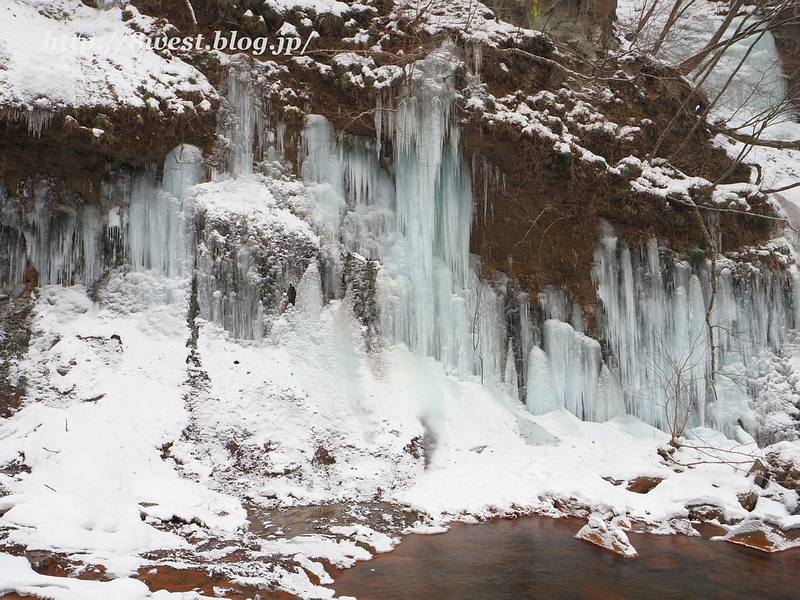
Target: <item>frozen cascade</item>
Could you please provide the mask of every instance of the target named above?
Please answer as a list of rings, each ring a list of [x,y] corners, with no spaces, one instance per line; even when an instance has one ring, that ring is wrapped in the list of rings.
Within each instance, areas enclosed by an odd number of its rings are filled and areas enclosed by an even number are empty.
[[[312,218],[323,240],[322,259],[326,262],[322,281],[326,298],[340,297],[344,292],[336,287],[348,253],[381,263],[376,276],[378,327],[383,344],[403,343],[418,356],[435,358],[461,377],[477,375],[497,386],[503,383],[506,348],[504,295],[478,279],[479,261],[468,252],[473,202],[469,174],[458,147],[458,126],[450,121],[452,90],[446,76],[455,68],[447,56],[435,54],[415,65],[412,80],[396,113],[384,114],[381,122],[391,130],[394,150],[394,183],[380,166],[374,142],[344,136],[334,141],[332,126],[321,116],[310,116],[304,133],[302,174],[318,201]]]
[[[596,246],[593,275],[601,303],[596,326],[598,342],[583,335],[584,320],[580,310],[562,291],[548,288],[538,295],[538,306],[532,308],[526,294],[515,297],[520,316],[520,349],[523,359],[522,392],[530,412],[540,415],[561,406],[584,420],[603,421],[626,412],[666,431],[682,430],[684,426],[710,426],[731,435],[740,423],[760,439],[775,441],[784,435],[793,436],[792,427],[775,426],[769,414],[794,409],[785,402],[796,405],[799,399],[788,391],[793,381],[778,382],[773,373],[785,343],[795,343],[800,279],[795,268],[776,268],[718,259],[717,294],[711,320],[715,332],[716,368],[715,386],[711,385],[711,351],[705,317],[711,289],[709,263],[694,266],[660,250],[652,238],[638,253],[608,234]]]
[[[667,431],[675,409],[686,409],[691,424],[714,426],[729,433],[741,418],[746,422],[759,388],[751,376],[766,352],[778,352],[800,319],[795,290],[800,290],[800,280],[793,272],[743,266],[720,259],[717,302],[712,318],[717,328],[718,378],[715,395],[710,391],[710,350],[705,321],[710,275],[707,269],[662,257],[654,239],[639,254],[606,235],[596,247],[594,276],[602,304],[597,326],[599,342],[587,336],[583,313],[564,291],[548,287],[534,299],[518,293],[519,329],[511,341],[506,330],[508,282],[500,277],[490,285],[480,280],[480,260],[469,252],[473,199],[469,172],[459,148],[459,128],[451,116],[453,92],[449,84],[453,65],[446,56],[435,54],[416,64],[396,110],[380,110],[376,122],[392,141],[392,174],[382,167],[379,141],[344,135],[336,138],[332,125],[322,116],[308,116],[300,154],[302,176],[313,197],[308,218],[313,227],[282,228],[275,216],[281,209],[267,178],[253,170],[268,138],[277,146],[281,138],[264,131],[262,104],[250,85],[232,75],[229,81],[228,119],[219,126],[231,142],[228,171],[217,171],[207,184],[200,149],[181,145],[167,155],[161,183],[154,168],[116,172],[104,185],[98,203],[65,202],[45,180],[31,187],[25,206],[0,188],[3,246],[0,250],[0,289],[8,293],[23,284],[28,263],[38,271],[40,283],[94,284],[117,265],[172,278],[188,277],[194,260],[201,317],[222,326],[237,339],[262,340],[271,317],[287,312],[286,322],[305,320],[297,339],[333,317],[335,337],[313,330],[325,359],[359,349],[367,329],[382,347],[404,346],[414,353],[421,373],[436,359],[448,374],[477,379],[513,397],[522,396],[533,415],[564,408],[584,420],[605,421],[627,411]],[[357,380],[353,360],[342,388]],[[353,313],[366,327],[350,327]],[[309,351],[303,337],[296,353]]]
[[[584,334],[585,322],[581,307],[564,291],[548,286],[537,297],[537,305],[532,308],[527,294],[517,294],[516,301],[519,317],[520,355],[523,359],[522,397],[531,413],[540,415],[558,408],[564,408],[582,420],[602,422],[625,413],[625,407],[618,392],[620,384],[604,362],[600,343]]]
[[[527,391],[526,402],[529,412],[536,415],[544,414],[559,408],[558,392],[552,366],[547,354],[537,346],[533,346],[527,355],[526,366],[526,387]]]
[[[134,178],[131,185],[130,202],[122,225],[126,233],[126,255],[130,265],[137,271],[151,271],[171,277],[185,276],[187,266],[186,245],[186,225],[183,210],[178,199],[165,190],[157,187],[154,174]]]
[[[21,291],[27,266],[27,258],[24,235],[19,220],[21,216],[14,205],[9,202],[9,195],[4,182],[0,181],[0,239],[2,243],[0,247],[0,293],[17,293]]]
[[[544,320],[551,319],[555,319],[570,324],[577,333],[585,333],[585,327],[583,313],[582,309],[578,303],[574,303],[564,289],[556,289],[549,284],[542,293],[538,294],[538,303]]]
[[[56,284],[93,286],[112,268],[126,264],[136,271],[149,271],[172,278],[187,275],[189,242],[186,225],[184,190],[202,179],[203,171],[199,149],[185,145],[172,150],[166,158],[164,184],[159,186],[154,168],[115,172],[102,186],[99,202],[92,203],[61,196],[48,180],[37,181],[27,192],[26,202],[9,196],[7,192],[0,193],[0,211],[3,217],[3,239],[6,245],[0,251],[9,257],[0,270],[0,290],[8,292],[23,282],[28,263],[37,271],[40,285]]]
[[[506,356],[505,363],[504,382],[508,396],[512,398],[519,398],[520,396],[518,373],[517,372],[513,346],[513,340],[509,340],[508,349]]]
[[[530,356],[530,352],[536,344],[532,322],[529,296],[525,293],[519,293],[516,298],[516,302],[519,312],[519,351],[522,362],[521,385],[522,399],[528,398],[527,391]],[[530,410],[530,402],[528,404]]]
[[[205,174],[205,169],[202,154],[199,148],[189,145],[181,145],[169,152],[165,160],[162,182],[164,190],[180,202],[183,209],[187,200],[187,189],[203,181]]]
[[[265,160],[281,160],[286,126],[282,121],[272,122],[269,115],[269,93],[263,86],[262,72],[278,67],[273,63],[262,64],[242,53],[229,58],[225,100],[218,116],[217,133],[225,142],[210,160],[210,180],[218,181],[250,175],[254,172],[254,166]]]
[[[760,123],[764,118],[780,121],[774,113],[775,107],[785,106],[786,86],[781,59],[771,32],[763,28],[731,45],[726,51],[702,86],[712,101],[721,94],[710,120],[724,119],[733,127],[743,127],[742,133],[760,133]],[[688,58],[706,43],[718,24],[707,16],[694,16],[685,25],[687,35],[666,44],[667,51],[680,60]],[[738,32],[755,26],[760,13],[755,12],[735,18],[722,38],[723,43]]]
[[[571,325],[550,318],[544,324],[544,349],[550,361],[556,386],[556,392],[560,405],[583,420],[597,420],[595,413],[605,414],[605,407],[598,407],[597,389],[602,357],[599,342],[575,331]]]
[[[49,181],[41,180],[24,191],[26,204],[4,192],[0,192],[0,210],[2,214],[4,247],[1,252],[7,257],[0,268],[0,291],[11,292],[24,281],[26,268],[29,264],[36,269],[40,284],[61,283],[68,285],[94,280],[102,270],[102,256],[100,250],[102,223],[98,210],[92,205],[80,205],[67,199],[56,198],[55,191]]]
[[[489,286],[479,281],[477,261],[470,265],[469,242],[473,203],[469,175],[458,148],[458,128],[450,119],[452,92],[448,77],[453,65],[441,56],[432,55],[416,73],[414,97],[406,97],[394,115],[394,134],[397,228],[402,236],[393,246],[378,287],[383,331],[394,341],[402,341],[420,355],[435,357],[464,377],[470,373],[488,375],[491,382],[501,380],[505,341],[502,298]]]
[[[201,151],[194,146],[180,145],[167,154],[164,165],[163,184],[159,185],[155,171],[150,169],[127,174],[110,193],[103,203],[110,206],[104,226],[108,231],[109,238],[118,234],[123,253],[123,263],[129,265],[136,271],[150,271],[154,274],[172,278],[185,277],[190,273],[191,251],[191,237],[189,223],[189,203],[186,196],[186,190],[203,180],[204,174]]]
[[[0,237],[3,241],[0,251],[0,293],[8,293],[17,294],[22,292],[27,264],[27,260],[24,237],[18,230],[2,225],[0,229]]]
[[[786,85],[780,57],[772,33],[768,31],[749,39],[735,44],[727,51],[722,63],[722,69],[715,69],[704,87],[714,95],[722,93],[718,113],[733,125],[738,126],[749,123],[753,119],[760,120],[768,117],[776,106],[781,106],[786,100]],[[737,68],[739,69],[727,90],[723,92],[728,78]],[[758,131],[757,125],[751,125],[751,130]],[[738,26],[738,19],[733,22],[732,27]],[[740,69],[740,61],[744,61]]]
[[[597,403],[595,408],[594,421],[603,422],[617,416],[625,414],[624,396],[618,379],[611,371],[605,363],[603,363],[600,370],[597,391]]]
[[[303,137],[303,154],[302,175],[304,180],[311,183],[316,203],[312,217],[318,232],[330,244],[342,243],[346,253],[355,253],[369,260],[382,261],[385,257],[394,223],[393,205],[395,193],[394,184],[377,159],[374,140],[343,135],[336,143],[332,125],[321,115],[309,115]],[[336,266],[330,274],[338,281],[343,265],[340,257],[328,252],[327,260]],[[326,284],[329,297],[339,297],[340,293],[336,284],[329,280]]]
[[[710,294],[709,267],[707,263],[695,269],[686,261],[675,261],[669,253],[661,257],[656,241],[652,238],[640,252],[633,251],[613,237],[604,237],[596,248],[594,277],[602,305],[598,321],[598,337],[608,345],[610,365],[619,377],[627,411],[653,425],[668,431],[675,426],[674,418],[687,419],[690,426],[707,425],[731,434],[740,419],[752,429],[759,427],[750,409],[761,391],[758,374],[762,361],[779,352],[796,326],[798,275],[794,269],[770,269],[718,259],[717,294],[711,317],[717,354],[716,386],[711,385],[711,352],[705,318]],[[604,388],[617,395],[613,385],[603,384]]]
[[[275,318],[294,300],[293,293],[310,262],[314,261],[318,251],[318,243],[308,224],[279,206],[267,186],[267,179],[258,173],[222,181],[205,183],[192,189],[196,231],[196,279],[197,297],[201,316],[207,320],[216,323],[239,339],[261,340]]]
[[[253,173],[254,146],[256,131],[256,120],[257,112],[253,96],[248,86],[240,81],[235,75],[231,74],[228,80],[228,101],[230,108],[230,118],[228,136],[232,142],[231,173],[234,177]]]
[[[259,165],[259,171],[282,168],[267,161],[277,159],[286,127],[278,123],[277,135],[269,130],[264,103],[255,73],[256,65],[243,54],[234,59],[228,77],[225,110],[221,112],[218,134],[227,141],[227,147],[217,163],[212,165],[210,182],[192,188],[189,195],[195,223],[196,247],[195,257],[197,298],[201,317],[217,324],[238,339],[260,341],[269,329],[273,318],[281,314],[294,299],[295,288],[318,251],[317,243],[308,225],[280,205],[269,189],[269,178],[254,170],[254,161],[267,160]]]

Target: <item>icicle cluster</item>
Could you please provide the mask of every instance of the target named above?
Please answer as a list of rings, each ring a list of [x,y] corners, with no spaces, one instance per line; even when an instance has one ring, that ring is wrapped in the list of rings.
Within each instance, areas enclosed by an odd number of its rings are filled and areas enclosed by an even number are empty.
[[[199,149],[188,146],[179,146],[168,154],[165,163],[164,186],[158,185],[154,169],[117,172],[113,180],[103,184],[98,204],[61,196],[49,180],[40,180],[23,192],[23,199],[10,198],[7,192],[0,192],[0,209],[3,215],[2,238],[4,243],[0,253],[6,258],[0,271],[0,290],[11,292],[23,281],[28,262],[37,271],[40,285],[55,284],[92,286],[98,282],[109,269],[125,264],[137,271],[149,271],[170,277],[185,276],[188,271],[191,245],[186,225],[184,189],[202,180],[203,172],[202,159]]]
[[[54,111],[46,108],[32,107],[11,109],[7,108],[0,111],[0,116],[8,121],[18,122],[24,119],[27,124],[29,133],[34,136],[40,137],[43,130],[51,124],[55,115]]]
[[[604,237],[596,248],[594,277],[601,302],[601,316],[598,320],[598,335],[607,345],[624,392],[626,410],[647,422],[668,431],[682,424],[710,426],[730,434],[741,419],[747,424],[751,401],[756,403],[763,382],[758,381],[761,362],[779,351],[800,321],[797,295],[799,282],[796,271],[718,261],[717,294],[709,317],[714,333],[715,371],[712,375],[711,345],[706,317],[711,295],[710,270],[708,261],[694,267],[687,262],[672,260],[669,253],[660,254],[656,241],[651,239],[640,253],[632,251],[613,237]]]
[[[376,281],[378,323],[382,344],[403,343],[420,356],[437,358],[449,370],[463,377],[474,375],[497,384],[506,379],[503,368],[506,361],[506,337],[503,296],[478,278],[478,261],[469,255],[469,239],[473,206],[470,176],[459,150],[458,127],[449,119],[453,92],[447,78],[454,66],[446,55],[433,55],[415,65],[413,77],[397,102],[397,110],[376,117],[376,123],[392,132],[394,155],[394,183],[380,166],[376,149],[370,142],[344,137],[335,142],[331,125],[322,117],[310,117],[304,136],[302,177],[312,185],[317,202],[317,228],[327,243],[322,252],[328,257],[322,283],[326,291],[336,287],[347,254],[363,256],[366,260],[380,263]]]

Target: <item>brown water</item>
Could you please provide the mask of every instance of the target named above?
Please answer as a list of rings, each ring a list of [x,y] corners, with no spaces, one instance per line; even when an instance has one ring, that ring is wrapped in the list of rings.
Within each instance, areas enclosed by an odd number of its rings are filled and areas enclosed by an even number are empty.
[[[800,550],[770,554],[733,544],[680,535],[666,536],[630,533],[629,538],[640,554],[639,559],[627,559],[573,538],[584,522],[573,519],[552,519],[544,517],[527,517],[514,520],[497,520],[478,525],[454,524],[448,533],[436,535],[409,535],[394,551],[336,574],[334,588],[338,595],[354,596],[361,600],[498,600],[545,599],[700,598],[704,599],[781,598],[800,598]]]

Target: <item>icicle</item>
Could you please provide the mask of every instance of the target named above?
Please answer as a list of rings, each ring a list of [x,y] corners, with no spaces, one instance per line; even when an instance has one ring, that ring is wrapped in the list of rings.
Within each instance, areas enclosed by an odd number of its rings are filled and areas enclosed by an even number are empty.
[[[376,134],[376,157],[380,160],[382,144],[382,126],[383,122],[382,93],[379,91],[376,96],[376,108],[374,117],[374,121]]]
[[[224,110],[220,112],[218,134],[230,142],[229,146],[220,158],[220,162],[211,172],[211,180],[222,181],[232,176],[234,178],[253,174],[253,162],[263,160],[268,153],[272,153],[275,143],[282,148],[284,127],[277,126],[275,131],[271,131],[269,117],[265,115],[264,106],[269,103],[262,95],[260,86],[253,81],[254,72],[257,68],[249,56],[242,54],[231,57],[227,83],[228,91]]]
[[[586,420],[595,420],[595,410],[601,359],[600,345],[597,341],[577,332],[568,324],[551,319],[544,322],[544,349],[550,361],[555,382],[559,404],[580,418]]]
[[[600,422],[604,422],[617,416],[625,414],[625,407],[622,389],[618,380],[607,366],[605,363],[601,368],[598,384],[597,399],[597,403],[594,410],[594,420]]]
[[[152,271],[157,274],[173,277],[181,276],[186,272],[187,246],[185,217],[179,201],[166,191],[157,188],[153,174],[145,172],[140,174],[133,179],[125,225],[128,261],[136,271]]]
[[[544,414],[564,405],[559,400],[559,395],[551,363],[546,353],[537,346],[532,346],[526,361],[526,370],[528,374],[526,385],[527,390],[526,399],[527,409],[534,415]]]
[[[163,188],[183,205],[185,201],[187,189],[203,181],[204,175],[204,164],[201,150],[195,146],[185,144],[181,144],[169,152],[165,158],[163,180]]]
[[[22,285],[25,279],[25,273],[27,265],[27,256],[24,236],[15,228],[0,224],[0,293],[12,293],[19,291],[17,287]],[[4,193],[0,184],[0,207],[3,203],[2,193]]]
[[[313,321],[317,321],[322,310],[323,302],[320,273],[315,262],[308,267],[297,288],[297,296],[296,305],[297,309],[305,313]]]
[[[343,135],[335,140],[332,126],[322,116],[308,116],[301,152],[302,174],[317,201],[311,218],[323,242],[319,269],[326,298],[336,297],[335,282],[341,280],[344,254],[351,253],[382,262],[376,279],[378,326],[384,344],[403,343],[418,355],[440,359],[447,369],[462,377],[477,376],[487,385],[504,385],[507,347],[503,295],[479,280],[480,264],[468,253],[472,214],[472,193],[470,177],[459,149],[457,124],[450,120],[453,91],[448,77],[455,65],[444,51],[417,63],[410,73],[413,79],[396,109],[392,95],[380,98],[375,129],[392,134],[394,155],[394,183],[379,162],[379,151],[371,142]]]
[[[520,337],[521,355],[523,359],[523,369],[522,380],[526,388],[528,384],[528,362],[527,358],[534,345],[534,338],[533,325],[531,320],[529,295],[521,292],[517,297],[517,303],[519,308],[520,330]]]
[[[18,122],[24,119],[27,125],[29,134],[36,137],[40,137],[43,130],[51,124],[55,116],[54,112],[45,108],[37,108],[29,107],[27,108],[3,108],[0,114],[5,120],[10,121]]]
[[[717,275],[717,293],[711,316],[717,354],[715,384],[712,389],[711,352],[706,315],[710,294],[710,264],[707,260],[694,269],[686,262],[661,260],[655,239],[648,242],[641,256],[634,256],[627,247],[619,248],[615,238],[606,236],[596,246],[594,276],[601,302],[601,314],[598,320],[598,335],[608,345],[610,366],[619,379],[626,406],[637,417],[667,431],[675,427],[709,425],[731,434],[740,417],[750,408],[743,391],[754,384],[747,374],[769,352],[777,352],[788,338],[788,332],[795,322],[789,307],[794,303],[794,275],[785,270],[740,265],[738,274],[723,263]]]
[[[104,273],[106,267],[102,249],[102,240],[105,227],[103,211],[99,205],[87,204],[83,206],[81,215],[83,270],[82,280],[85,285],[90,286],[100,280]]]
[[[276,133],[275,131],[276,138],[277,150],[280,156],[283,156],[285,149],[285,134],[287,129],[287,125],[283,122],[278,122],[276,126]]]
[[[513,340],[509,339],[508,348],[505,361],[504,382],[508,395],[515,400],[519,400],[519,391],[515,357],[513,350]]]
[[[230,121],[227,134],[232,144],[230,171],[234,178],[244,175],[253,174],[254,148],[257,137],[256,127],[260,110],[256,103],[253,92],[248,84],[240,81],[232,69],[228,79],[228,101]]]

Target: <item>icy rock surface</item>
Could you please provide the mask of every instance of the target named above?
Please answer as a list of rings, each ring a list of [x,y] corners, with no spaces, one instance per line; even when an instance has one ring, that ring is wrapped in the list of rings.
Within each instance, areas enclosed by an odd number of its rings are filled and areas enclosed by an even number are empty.
[[[193,207],[198,238],[196,251],[197,295],[201,317],[220,325],[239,339],[261,340],[271,319],[281,314],[294,300],[293,294],[309,264],[314,260],[318,251],[318,241],[308,225],[279,204],[267,187],[263,176],[247,175],[217,183],[206,183],[195,188]]]

